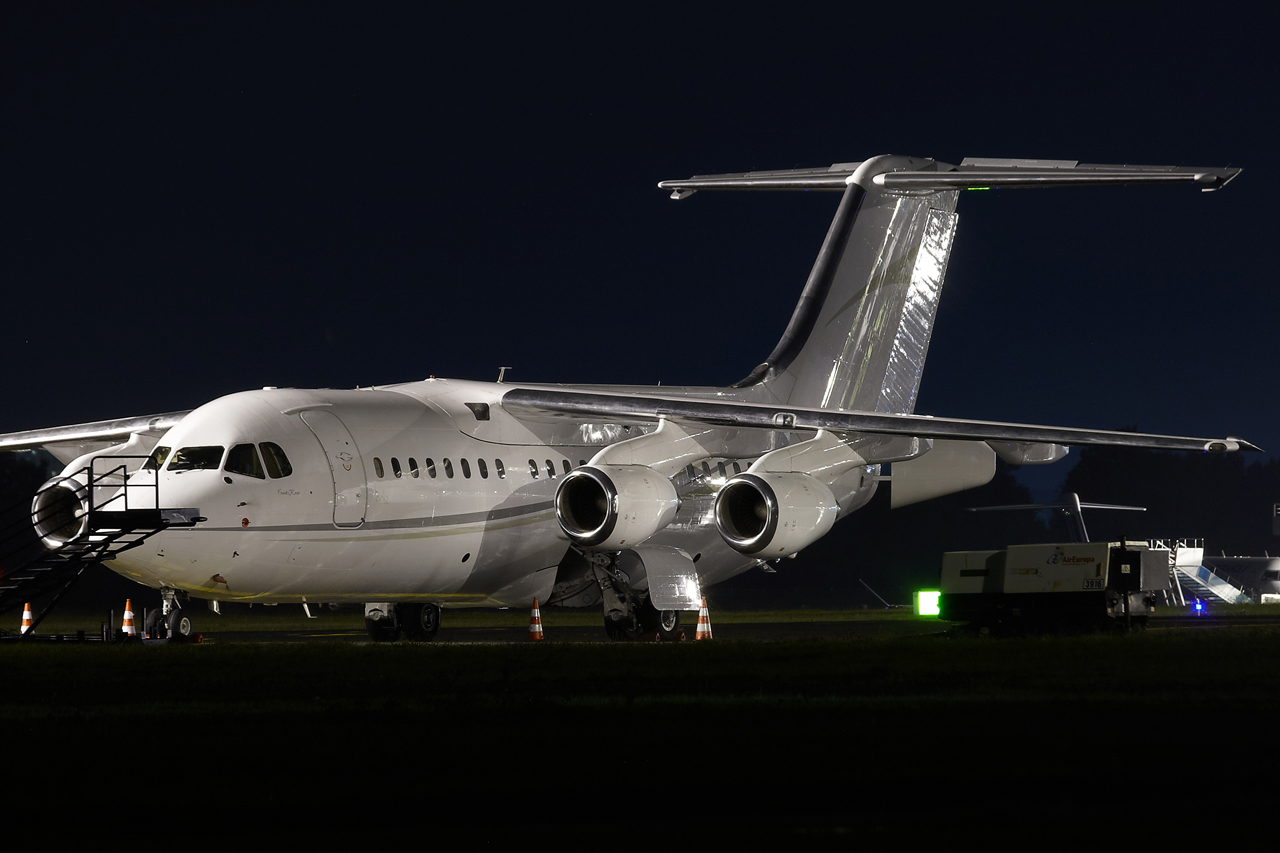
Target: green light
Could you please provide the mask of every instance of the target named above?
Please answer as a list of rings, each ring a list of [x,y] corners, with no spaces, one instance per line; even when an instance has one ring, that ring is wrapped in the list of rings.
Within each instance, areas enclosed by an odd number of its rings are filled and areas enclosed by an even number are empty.
[[[916,592],[914,596],[914,606],[915,614],[921,616],[938,616],[940,612],[939,607],[939,602],[940,592],[936,590],[922,590]]]
[[[966,189],[973,191],[990,190],[992,187],[970,187]]]

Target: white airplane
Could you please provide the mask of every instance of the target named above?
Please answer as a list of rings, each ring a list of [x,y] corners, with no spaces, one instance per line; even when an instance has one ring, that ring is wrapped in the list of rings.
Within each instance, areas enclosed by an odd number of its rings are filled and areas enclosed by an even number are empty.
[[[1238,438],[1206,439],[941,418],[912,414],[957,221],[955,207],[960,190],[1185,182],[1213,191],[1234,178],[1239,169],[1095,165],[1064,161],[966,159],[959,165],[888,155],[826,168],[704,176],[658,184],[678,199],[710,189],[827,190],[843,193],[833,221],[784,335],[768,358],[741,381],[728,387],[564,386],[437,379],[351,390],[267,388],[228,395],[189,411],[1,435],[0,450],[45,448],[67,466],[33,498],[33,521],[46,546],[64,550],[130,525],[112,510],[150,510],[159,532],[107,563],[116,572],[162,592],[165,616],[180,634],[190,630],[189,599],[267,603],[363,602],[370,633],[376,640],[434,637],[444,608],[550,605],[603,606],[606,633],[616,639],[677,631],[680,610],[697,609],[702,589],[770,560],[796,554],[872,498],[892,462],[892,505],[899,506],[982,485],[993,477],[996,455],[1015,465],[1061,460],[1070,445],[1103,444],[1214,452],[1258,449]]]

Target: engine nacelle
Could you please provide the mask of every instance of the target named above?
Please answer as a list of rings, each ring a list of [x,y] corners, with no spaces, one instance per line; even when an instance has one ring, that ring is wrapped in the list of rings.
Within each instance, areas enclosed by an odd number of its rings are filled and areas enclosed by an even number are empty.
[[[830,488],[807,474],[748,474],[734,476],[720,489],[715,502],[715,520],[721,536],[729,546],[742,553],[769,559],[785,556],[797,552],[829,532],[837,518],[839,507]]]
[[[556,514],[562,529],[577,545],[594,550],[619,550],[637,545],[655,534],[674,519],[679,506],[675,489],[669,479],[648,467],[636,465],[602,465],[581,467],[570,472],[560,483],[555,496]]]
[[[76,479],[59,476],[50,480],[38,490],[33,499],[31,509],[33,526],[47,547],[56,549],[73,540],[80,538],[88,532],[88,489]]]

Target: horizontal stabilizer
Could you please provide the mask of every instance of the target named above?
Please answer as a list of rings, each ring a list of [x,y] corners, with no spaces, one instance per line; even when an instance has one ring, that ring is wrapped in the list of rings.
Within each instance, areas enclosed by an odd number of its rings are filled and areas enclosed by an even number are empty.
[[[1220,189],[1240,173],[1240,168],[1163,166],[1116,164],[1081,164],[1074,161],[967,158],[958,166],[927,159],[895,158],[894,170],[878,173],[870,180],[877,186],[890,191],[939,191],[951,189],[977,190],[1131,184],[1190,183],[1206,191]],[[844,190],[861,163],[836,163],[827,168],[765,171],[694,176],[689,179],[662,181],[659,188],[672,190],[672,198],[683,198],[695,191],[705,189],[734,190]]]

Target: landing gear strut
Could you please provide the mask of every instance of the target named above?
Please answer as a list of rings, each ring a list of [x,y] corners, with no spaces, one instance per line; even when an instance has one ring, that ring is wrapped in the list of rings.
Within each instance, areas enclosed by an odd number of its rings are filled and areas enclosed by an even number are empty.
[[[601,599],[604,610],[604,626],[607,637],[614,641],[634,640],[643,635],[655,634],[662,640],[675,639],[678,634],[679,611],[658,611],[651,602],[648,592],[632,590],[629,577],[619,569],[616,554],[586,553],[601,593]]]

